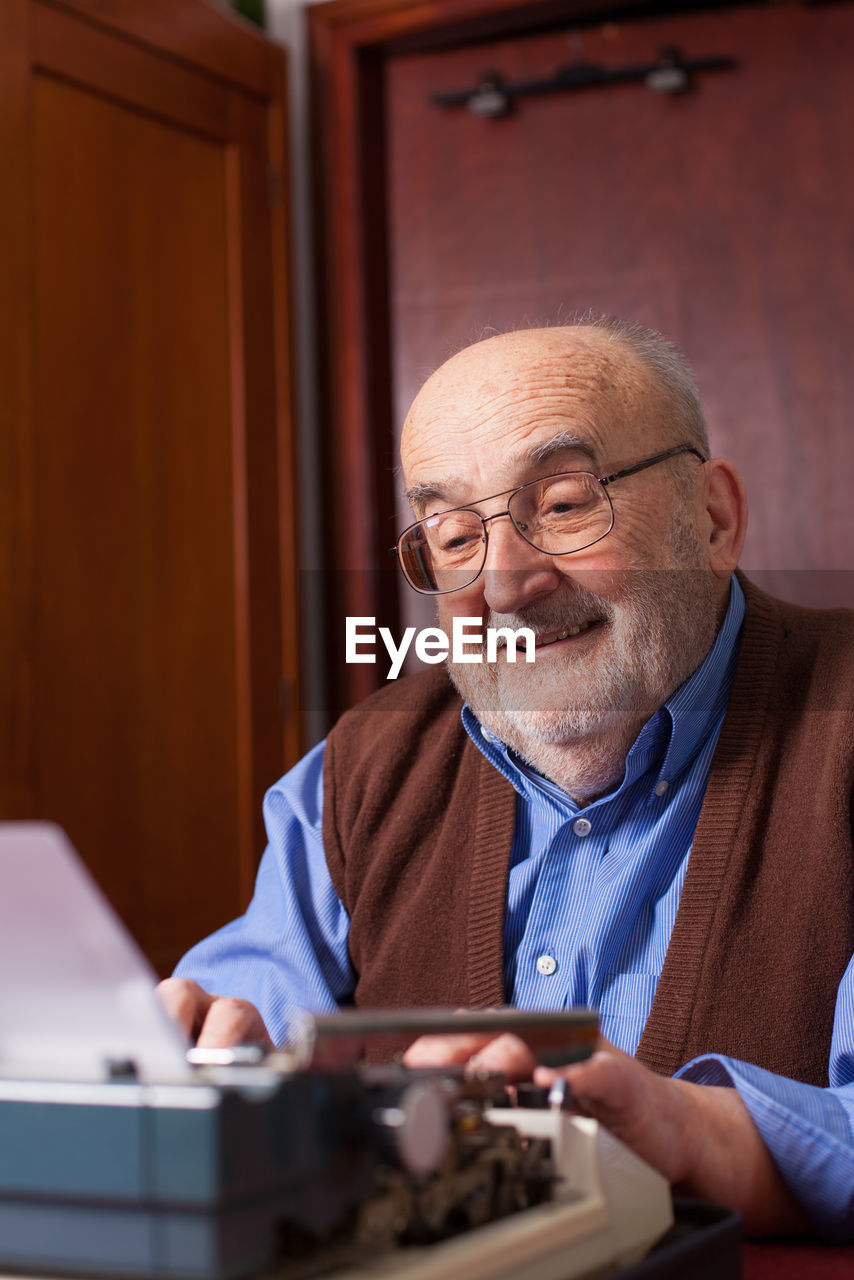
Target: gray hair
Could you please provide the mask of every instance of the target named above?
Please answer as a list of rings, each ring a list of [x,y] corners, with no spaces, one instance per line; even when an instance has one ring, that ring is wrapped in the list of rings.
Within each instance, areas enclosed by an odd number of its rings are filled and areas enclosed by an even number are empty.
[[[711,455],[705,419],[695,378],[686,358],[675,346],[658,332],[636,322],[614,316],[586,312],[564,323],[595,329],[606,334],[632,352],[646,369],[653,375],[673,409],[673,424],[685,437],[685,442],[694,445],[707,458]]]

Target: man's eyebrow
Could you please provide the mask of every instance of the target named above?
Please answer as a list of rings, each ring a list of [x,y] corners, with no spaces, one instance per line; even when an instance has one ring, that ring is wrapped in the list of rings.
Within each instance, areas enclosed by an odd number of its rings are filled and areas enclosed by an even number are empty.
[[[459,482],[450,480],[442,484],[436,483],[416,483],[405,490],[405,495],[414,510],[422,510],[430,501],[439,501],[452,508],[455,504],[450,494],[455,488],[459,488]]]
[[[563,431],[527,450],[515,460],[519,464],[538,465],[549,462],[557,455],[568,452],[582,453],[592,464],[596,465],[596,453],[591,440],[567,431]]]
[[[581,453],[592,465],[596,466],[596,453],[591,441],[568,431],[563,431],[509,459],[512,466],[532,468],[549,462],[556,456],[569,452]],[[450,478],[444,482],[416,483],[405,490],[405,496],[415,511],[422,511],[429,502],[438,501],[452,508],[459,503],[452,495],[464,487],[458,478]]]

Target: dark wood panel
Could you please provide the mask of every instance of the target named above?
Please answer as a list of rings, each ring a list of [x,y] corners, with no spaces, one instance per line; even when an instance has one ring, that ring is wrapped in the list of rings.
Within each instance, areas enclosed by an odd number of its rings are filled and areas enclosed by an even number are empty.
[[[175,0],[167,7],[181,38],[157,40],[167,10],[138,0],[101,0],[97,6],[14,0],[1,13],[0,62],[11,130],[5,156],[15,189],[0,208],[0,322],[5,398],[0,513],[4,663],[0,680],[2,817],[50,817],[62,823],[157,966],[166,971],[189,944],[246,906],[263,840],[262,793],[299,754],[296,523],[290,383],[283,52],[252,33],[254,72],[230,18],[198,0]],[[237,76],[211,74],[210,50],[232,46],[241,69]]]
[[[275,96],[278,91],[284,57],[282,49],[263,39],[255,27],[208,0],[39,0],[45,8],[68,13],[139,45],[147,45],[161,56],[165,54],[234,86],[265,99]]]
[[[281,588],[279,606],[282,637],[280,699],[285,759],[294,760],[299,756],[302,744],[299,632],[301,550],[298,541],[297,518],[298,504],[312,497],[299,491],[297,436],[294,422],[295,386],[293,349],[294,341],[290,317],[291,277],[287,250],[290,234],[290,160],[284,103],[289,100],[283,72],[279,100],[268,105],[267,128],[269,155],[273,185],[270,195],[271,283],[274,333],[275,413],[277,449],[279,558]]]
[[[389,54],[407,50],[454,46],[475,40],[481,40],[512,32],[524,32],[576,22],[594,21],[603,16],[612,17],[679,7],[670,0],[587,0],[330,0],[319,9],[308,9],[309,24],[319,47],[328,38],[339,48],[383,47]]]
[[[30,181],[28,139],[28,10],[26,0],[9,0],[0,6],[0,80],[3,105],[0,115],[0,153],[3,157],[3,195],[0,201],[0,356],[0,608],[0,759],[0,816],[32,817],[31,734],[30,699],[32,672],[28,649],[31,568],[30,439],[31,382],[30,345],[31,303],[29,273],[30,226],[28,196]]]
[[[256,848],[263,839],[260,803],[264,791],[279,774],[283,748],[283,726],[288,759],[297,756],[299,713],[296,638],[300,632],[297,605],[293,440],[288,389],[276,375],[287,355],[288,331],[278,325],[276,293],[286,286],[275,278],[270,207],[277,209],[282,248],[287,234],[283,216],[287,187],[284,155],[278,149],[275,168],[268,164],[272,142],[267,110],[244,95],[235,100],[234,130],[240,141],[240,162],[235,174],[239,213],[235,208],[234,225],[240,228],[240,282],[243,371],[240,384],[245,386],[243,460],[245,486],[247,626],[252,649],[249,671],[249,703],[252,725],[252,819]],[[255,859],[244,870],[244,890],[248,895],[254,881]],[[281,584],[280,564],[287,567],[288,584]],[[280,513],[279,492],[287,496]]]
[[[72,14],[35,4],[32,11],[32,30],[31,41],[33,65],[39,69],[61,76],[145,111],[223,140],[229,136],[229,93],[226,86],[129,43],[119,40],[110,31],[81,22]],[[187,77],[192,76],[192,86],[188,88]]]
[[[376,685],[373,667],[344,665],[343,641],[345,616],[372,616],[391,626],[398,611],[398,584],[392,574],[380,572],[386,546],[383,532],[393,511],[393,494],[388,481],[394,465],[390,391],[383,87],[380,62],[371,50],[349,44],[350,32],[342,39],[309,9],[313,38],[312,104],[322,154],[317,167],[316,201],[319,214],[316,242],[318,279],[323,296],[318,309],[323,329],[320,347],[319,401],[323,423],[322,447],[328,494],[326,607],[331,644],[328,658],[329,716],[367,695]]]
[[[184,931],[197,936],[232,912],[239,897],[237,818],[238,751],[247,750],[248,714],[239,712],[240,670],[250,656],[235,647],[248,594],[236,588],[235,537],[235,486],[230,385],[232,337],[228,331],[227,178],[221,149],[45,78],[36,83],[34,121],[36,388],[34,467],[37,595],[35,721],[41,727],[36,808],[65,825],[109,895],[153,956],[160,957]],[[197,877],[205,865],[204,893]]]

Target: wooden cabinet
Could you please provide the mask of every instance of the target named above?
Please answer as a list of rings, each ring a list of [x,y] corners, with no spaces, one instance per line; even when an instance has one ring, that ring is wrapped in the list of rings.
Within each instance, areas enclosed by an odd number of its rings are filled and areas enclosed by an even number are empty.
[[[240,911],[248,899],[263,838],[259,810],[264,790],[298,754],[295,488],[290,410],[283,51],[204,0],[4,0],[0,10],[0,139],[4,175],[0,225],[0,816],[50,818],[62,824],[156,966],[166,972],[189,943]]]

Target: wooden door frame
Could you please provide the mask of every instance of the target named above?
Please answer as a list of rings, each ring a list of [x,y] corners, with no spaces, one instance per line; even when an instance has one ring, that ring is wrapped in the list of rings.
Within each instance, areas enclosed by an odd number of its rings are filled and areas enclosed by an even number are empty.
[[[398,618],[399,582],[388,556],[394,525],[394,491],[390,480],[394,467],[388,236],[386,222],[386,152],[383,62],[388,56],[575,23],[652,15],[708,7],[701,4],[637,0],[332,0],[308,8],[316,243],[318,387],[328,512],[325,598],[330,629],[328,663],[329,711],[335,714],[369,694],[381,681],[378,665],[345,665],[343,618],[348,615],[371,617],[394,628]]]

